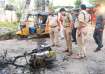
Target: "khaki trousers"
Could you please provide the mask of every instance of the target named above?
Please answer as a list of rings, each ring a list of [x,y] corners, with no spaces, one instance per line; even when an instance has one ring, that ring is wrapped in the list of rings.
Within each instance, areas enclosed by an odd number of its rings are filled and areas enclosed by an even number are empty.
[[[58,45],[59,41],[59,38],[58,27],[53,27],[55,28],[51,28],[50,33],[49,31],[51,41],[53,45]]]
[[[82,56],[85,56],[86,54],[86,46],[87,34],[87,27],[86,27],[84,28],[83,28],[80,30],[77,29],[77,36],[76,34],[77,38],[77,43],[80,49],[80,53],[78,53]]]
[[[68,52],[72,52],[72,44],[71,35],[72,37],[71,32],[71,28],[70,27],[66,27],[65,29],[64,27],[64,35],[66,43],[67,49],[70,51]]]

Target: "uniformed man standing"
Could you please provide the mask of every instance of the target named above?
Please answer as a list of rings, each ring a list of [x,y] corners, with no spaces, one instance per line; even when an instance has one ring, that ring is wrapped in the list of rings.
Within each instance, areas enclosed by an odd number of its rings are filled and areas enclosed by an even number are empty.
[[[62,22],[64,23],[62,25],[64,29],[64,36],[66,43],[67,48],[66,48],[64,52],[69,52],[69,55],[72,55],[72,45],[71,36],[72,28],[71,30],[72,26],[71,24],[72,18],[71,14],[66,12],[64,8],[60,8],[62,9],[60,11],[63,16]]]
[[[79,58],[84,58],[86,55],[86,46],[87,32],[87,27],[89,19],[89,15],[86,10],[86,6],[82,4],[81,7],[80,14],[79,12],[78,18],[78,22],[79,24],[77,28],[77,43],[80,49],[80,51],[78,57]]]
[[[49,31],[51,42],[52,42],[52,46],[59,46],[59,34],[57,33],[59,33],[57,20],[57,16],[56,14],[55,16],[53,12],[50,12],[47,20],[46,25],[49,25],[50,29]]]

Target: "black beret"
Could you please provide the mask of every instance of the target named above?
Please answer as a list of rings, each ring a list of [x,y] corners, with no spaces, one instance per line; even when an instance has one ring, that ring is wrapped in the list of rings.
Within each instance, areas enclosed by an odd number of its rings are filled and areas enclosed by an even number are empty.
[[[63,7],[62,9],[61,7],[60,12],[65,11],[66,11]]]
[[[81,9],[85,10],[86,9],[86,5],[82,4],[81,3],[81,7],[80,5]]]

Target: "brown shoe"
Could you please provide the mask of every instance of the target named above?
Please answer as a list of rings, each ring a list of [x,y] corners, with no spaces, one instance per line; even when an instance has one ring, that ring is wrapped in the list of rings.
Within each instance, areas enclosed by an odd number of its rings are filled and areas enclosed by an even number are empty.
[[[56,45],[54,44],[50,45],[53,47]]]
[[[66,55],[70,56],[74,53],[72,52],[68,52],[68,54]]]
[[[62,52],[69,52],[69,50],[67,49]]]
[[[60,47],[60,45],[55,45],[56,47]]]

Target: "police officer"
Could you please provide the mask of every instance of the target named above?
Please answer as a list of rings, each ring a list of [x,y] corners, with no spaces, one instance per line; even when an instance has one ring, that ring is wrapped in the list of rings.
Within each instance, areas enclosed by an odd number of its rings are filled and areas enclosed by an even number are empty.
[[[50,14],[49,15],[47,20],[46,25],[49,25],[50,29],[49,31],[50,37],[52,44],[52,46],[59,46],[59,36],[58,31],[59,33],[57,20],[57,16],[56,14],[55,16],[53,11],[48,13]]]
[[[86,10],[86,6],[82,4],[80,7],[81,7],[80,14],[79,12],[78,18],[78,22],[79,24],[77,28],[77,43],[80,49],[80,51],[78,57],[79,58],[84,58],[86,55],[86,46],[87,32],[87,24],[88,26],[87,22],[89,22],[86,20],[89,20],[89,15]]]
[[[72,25],[71,24],[72,18],[71,14],[66,12],[67,11],[63,8],[61,8],[60,11],[63,17],[62,22],[64,23],[62,25],[64,29],[64,38],[66,42],[66,47],[67,47],[64,52],[68,52],[71,57],[72,53],[72,43],[71,39]]]

